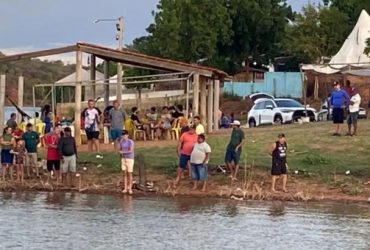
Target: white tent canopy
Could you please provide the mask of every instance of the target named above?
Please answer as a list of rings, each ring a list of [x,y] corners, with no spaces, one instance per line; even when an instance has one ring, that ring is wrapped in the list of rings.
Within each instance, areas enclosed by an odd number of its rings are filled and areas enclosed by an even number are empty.
[[[65,77],[64,78],[57,81],[56,84],[70,83],[74,83],[76,78],[76,74],[75,72]],[[91,81],[90,78],[90,70],[87,70],[83,69],[82,72],[82,78],[81,76],[82,82],[87,82]],[[96,80],[99,81],[97,80],[103,81],[104,79],[104,74],[98,71],[96,71]]]
[[[319,73],[330,74],[336,73],[347,69],[352,67],[357,68],[370,68],[370,57],[364,54],[364,51],[366,47],[366,41],[370,36],[370,17],[368,13],[363,9],[359,18],[354,28],[348,37],[343,44],[341,48],[335,56],[331,60],[328,64],[316,65],[314,64],[302,65],[302,70],[311,70],[315,71]]]

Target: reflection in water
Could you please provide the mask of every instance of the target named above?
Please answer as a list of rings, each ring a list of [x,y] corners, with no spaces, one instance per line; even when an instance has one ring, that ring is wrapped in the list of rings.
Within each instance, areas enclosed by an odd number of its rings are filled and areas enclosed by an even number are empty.
[[[0,221],[0,249],[188,249],[369,249],[370,219],[370,207],[363,205],[323,204],[312,203],[304,204],[277,202],[255,202],[251,201],[241,202],[214,199],[156,198],[141,198],[129,196],[104,196],[73,193],[0,193],[1,206]],[[71,243],[71,232],[73,232],[73,240]]]
[[[283,202],[277,201],[272,203],[269,209],[269,215],[274,217],[278,217],[286,215],[285,214],[285,203]]]
[[[225,212],[226,212],[225,214],[230,217],[234,217],[238,215],[238,202],[234,201],[231,201],[227,203],[225,207]]]

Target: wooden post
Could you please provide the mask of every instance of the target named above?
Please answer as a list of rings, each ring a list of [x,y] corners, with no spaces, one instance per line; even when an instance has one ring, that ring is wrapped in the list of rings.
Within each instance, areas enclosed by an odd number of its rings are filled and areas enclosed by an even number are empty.
[[[6,77],[5,75],[1,75],[0,78],[0,107],[4,107],[5,105],[5,95]],[[5,121],[4,112],[5,114],[4,108],[0,108],[0,126],[1,132],[5,125]]]
[[[315,80],[314,91],[314,100],[319,100],[319,83],[318,76],[315,76]]]
[[[214,89],[213,83],[214,84],[212,79],[208,79],[210,80],[207,80],[208,85],[208,89],[207,108],[207,131],[208,133],[212,133],[213,131],[213,115],[214,109],[213,105]]]
[[[88,99],[90,98],[95,100],[97,98],[96,93],[97,86],[96,85],[96,57],[95,55],[91,55],[90,66],[90,80],[92,85],[91,86],[91,95]]]
[[[193,116],[198,115],[199,113],[199,94],[200,82],[200,78],[199,74],[194,74],[193,77],[193,103],[192,108]]]
[[[200,114],[202,121],[203,124],[206,130],[208,122],[207,117],[207,78],[203,77],[202,76],[200,83]]]
[[[121,104],[122,98],[122,80],[123,74],[122,65],[121,63],[117,63],[117,76],[116,93],[116,98]]]
[[[219,109],[220,91],[220,81],[218,80],[214,80],[214,115],[214,129],[215,131],[219,130]]]
[[[74,123],[75,129],[75,137],[76,143],[77,145],[81,145],[81,130],[80,126],[81,120],[81,108],[82,88],[82,51],[77,50],[79,51],[76,51],[76,69],[75,90],[75,125]]]
[[[109,104],[110,89],[109,86],[109,61],[105,60],[104,63],[104,83],[105,81],[104,90],[104,104],[106,108]]]
[[[24,88],[24,80],[23,76],[19,76],[18,81],[18,105],[21,110],[23,108],[23,104]],[[17,120],[19,124],[20,123],[22,119],[22,117],[18,116]],[[33,118],[33,115],[32,116]]]

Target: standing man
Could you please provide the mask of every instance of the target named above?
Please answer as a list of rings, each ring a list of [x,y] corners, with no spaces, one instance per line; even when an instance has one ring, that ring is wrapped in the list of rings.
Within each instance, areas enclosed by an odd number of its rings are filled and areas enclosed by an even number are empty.
[[[6,126],[12,128],[12,131],[14,131],[17,126],[16,117],[16,113],[12,113],[9,120],[7,121]]]
[[[228,167],[230,171],[230,176],[229,176],[233,181],[237,180],[237,174],[239,167],[240,156],[242,151],[242,146],[244,145],[245,141],[245,137],[244,132],[240,127],[241,123],[237,120],[230,124],[234,127],[233,128],[231,136],[230,141],[227,147],[225,157],[225,163]]]
[[[115,100],[113,103],[113,107],[109,112],[109,119],[111,124],[111,128],[110,132],[111,134],[111,138],[113,141],[115,150],[117,150],[118,140],[121,137],[124,125],[125,118],[125,114],[120,105],[119,101]]]
[[[60,157],[61,155],[62,175],[62,183],[66,185],[68,184],[68,179],[71,186],[75,185],[74,184],[74,178],[76,170],[77,153],[77,149],[75,139],[72,135],[71,132],[71,128],[67,126],[64,130],[64,136],[60,138],[60,139],[58,143],[58,150]]]
[[[334,127],[334,131],[333,136],[340,136],[340,125],[343,124],[344,118],[344,111],[347,106],[348,106],[350,98],[346,91],[342,90],[339,82],[334,82],[334,90],[332,91],[330,99],[330,103],[332,108],[332,114]]]
[[[351,96],[349,108],[349,114],[347,118],[348,127],[348,131],[347,135],[352,136],[356,136],[357,134],[357,124],[360,107],[361,101],[361,97],[357,88],[353,88],[351,92]],[[352,131],[352,125],[353,127],[353,134]]]
[[[101,121],[101,117],[102,113],[99,109],[95,107],[95,101],[93,100],[89,100],[88,103],[88,108],[84,110],[83,114],[84,120],[84,126],[88,142],[88,148],[89,152],[93,152],[93,146],[95,146],[96,152],[97,153],[96,158],[101,159],[104,157],[100,154],[100,149],[99,138],[100,130],[99,125]]]
[[[39,177],[39,171],[37,163],[38,156],[37,151],[37,145],[39,144],[40,140],[39,135],[37,132],[33,131],[33,125],[29,122],[26,126],[26,131],[23,135],[22,138],[25,142],[25,147],[27,151],[26,157],[26,161],[27,177],[30,177],[30,169],[31,169],[35,168],[37,177]]]
[[[182,134],[179,141],[177,149],[177,151],[179,158],[179,164],[177,172],[177,177],[174,184],[175,189],[176,187],[180,181],[182,175],[184,170],[186,170],[189,166],[188,162],[189,163],[193,149],[194,145],[198,142],[198,137],[195,131],[195,127],[193,124],[189,129],[189,131]]]
[[[48,181],[52,178],[52,174],[51,176],[52,171],[53,171],[57,179],[57,183],[59,184],[61,179],[60,172],[60,163],[61,157],[58,150],[58,145],[60,138],[61,131],[61,127],[60,125],[56,125],[53,131],[44,136],[45,144],[45,146],[47,150],[47,154],[46,159],[47,159]]]

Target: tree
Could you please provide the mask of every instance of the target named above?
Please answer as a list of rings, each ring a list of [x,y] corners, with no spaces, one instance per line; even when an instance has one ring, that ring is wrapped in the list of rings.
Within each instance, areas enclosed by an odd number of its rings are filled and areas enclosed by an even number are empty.
[[[328,7],[317,6],[309,4],[303,8],[303,12],[295,17],[295,25],[287,28],[286,33],[286,39],[284,42],[287,54],[292,55],[296,55],[302,59],[302,62],[309,63],[319,63],[323,57],[329,57],[335,54],[340,48],[347,35],[348,25],[348,18],[335,7],[328,8]]]
[[[364,53],[369,56],[370,56],[370,38],[368,38],[367,41],[367,47],[365,49]]]
[[[261,1],[239,0],[229,1],[229,10],[232,20],[232,28],[233,34],[231,46],[227,48],[226,52],[224,55],[229,63],[229,68],[232,73],[238,71],[243,62],[252,57],[255,62],[267,64],[269,59],[281,54],[281,50],[280,45],[284,35],[287,24],[287,19],[293,19],[291,7],[287,5],[285,0],[267,0]]]
[[[284,35],[284,30],[287,23],[286,18],[292,16],[291,8],[287,5],[285,0],[161,0],[155,15],[155,22],[148,27],[148,36],[136,39],[133,44],[133,48],[145,53],[172,59],[180,60],[191,63],[195,63],[200,59],[205,59],[204,64],[220,68],[230,73],[237,71],[248,57],[252,56],[258,61],[268,61],[269,57],[279,54],[279,43]],[[264,53],[265,59],[259,56]]]

